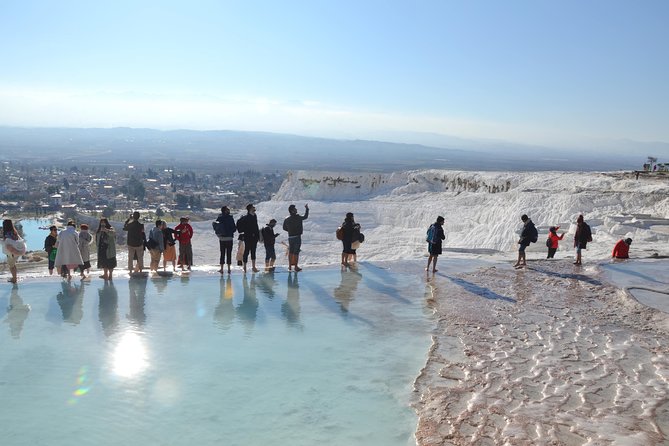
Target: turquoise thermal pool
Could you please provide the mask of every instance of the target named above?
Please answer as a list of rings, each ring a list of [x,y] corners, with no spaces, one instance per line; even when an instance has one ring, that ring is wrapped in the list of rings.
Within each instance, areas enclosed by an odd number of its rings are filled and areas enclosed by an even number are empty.
[[[0,334],[0,427],[3,445],[84,443],[100,445],[412,445],[417,416],[411,407],[412,383],[423,365],[429,348],[432,323],[424,298],[425,286],[422,279],[365,264],[356,273],[331,270],[224,277],[200,276],[185,278],[114,279],[113,285],[94,278],[91,282],[40,280],[0,288],[0,307],[3,313]]]

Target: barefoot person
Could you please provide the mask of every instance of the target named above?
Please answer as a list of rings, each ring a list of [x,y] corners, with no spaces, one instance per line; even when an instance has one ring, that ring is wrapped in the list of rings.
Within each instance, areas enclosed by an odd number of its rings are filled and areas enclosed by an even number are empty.
[[[438,257],[442,252],[442,241],[445,240],[445,234],[443,229],[443,225],[445,220],[443,216],[438,216],[436,222],[431,225],[428,230],[426,240],[428,243],[428,251],[429,255],[427,264],[426,271],[430,271],[430,266],[432,263],[432,272],[437,272],[437,263]]]
[[[12,283],[17,283],[17,270],[16,261],[21,255],[25,254],[26,248],[25,242],[23,240],[19,235],[13,224],[12,220],[6,218],[3,222],[3,233],[2,237],[3,251],[7,257],[7,263],[11,273],[11,278],[7,280]]]
[[[577,227],[574,239],[574,247],[576,251],[576,257],[574,265],[581,265],[582,255],[582,250],[587,249],[587,243],[592,241],[591,229],[588,224],[584,220],[583,215],[579,215],[577,219]]]
[[[72,271],[84,264],[79,247],[79,235],[76,231],[74,221],[68,221],[65,229],[58,234],[57,241],[57,251],[55,261],[55,267],[62,277],[66,278],[71,281],[72,275]]]
[[[549,233],[547,241],[547,245],[548,249],[547,259],[553,259],[559,245],[559,241],[564,238],[564,232],[560,235],[557,234],[557,230],[561,227],[559,226],[551,226],[549,229]]]
[[[519,267],[526,266],[526,255],[525,250],[531,243],[536,242],[538,237],[538,233],[534,224],[528,216],[524,214],[520,217],[524,225],[518,242],[519,246],[518,253],[518,258],[517,262],[513,266],[517,268]]]
[[[299,215],[294,204],[291,204],[288,209],[289,211],[289,216],[283,221],[283,230],[288,233],[289,253],[289,271],[291,271],[294,266],[295,271],[301,271],[301,269],[298,265],[299,259],[299,255],[301,248],[301,236],[303,232],[303,220],[307,220],[309,213],[309,209],[308,204],[305,204],[305,212],[303,216]]]
[[[105,280],[112,280],[113,269],[117,266],[115,241],[116,235],[115,231],[106,218],[100,219],[98,228],[95,237],[97,248],[97,268],[103,270],[103,275],[99,276]]]

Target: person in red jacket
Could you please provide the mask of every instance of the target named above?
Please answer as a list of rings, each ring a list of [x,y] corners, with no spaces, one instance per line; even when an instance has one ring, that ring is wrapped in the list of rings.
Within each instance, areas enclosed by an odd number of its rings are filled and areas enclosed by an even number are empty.
[[[189,217],[180,217],[180,224],[174,228],[175,237],[179,242],[179,254],[178,263],[181,267],[183,272],[185,266],[190,272],[193,261],[193,254],[191,242],[191,238],[193,237],[193,229],[189,222]]]
[[[622,239],[617,242],[613,249],[612,254],[612,258],[621,259],[629,259],[629,247],[632,242],[632,238],[627,238],[623,240]]]
[[[547,241],[548,252],[547,259],[553,258],[558,248],[559,242],[561,240],[564,238],[564,233],[558,236],[557,231],[561,226],[551,226],[549,229],[549,233]]]

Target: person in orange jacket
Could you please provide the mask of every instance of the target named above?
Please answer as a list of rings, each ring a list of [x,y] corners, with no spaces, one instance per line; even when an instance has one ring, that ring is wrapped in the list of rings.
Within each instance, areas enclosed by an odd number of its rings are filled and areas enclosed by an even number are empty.
[[[561,226],[551,226],[549,229],[549,233],[547,241],[548,252],[547,259],[553,258],[558,248],[559,242],[561,240],[564,238],[564,233],[558,236],[557,231]]]
[[[622,239],[617,242],[613,249],[612,254],[612,258],[621,259],[629,259],[629,247],[632,242],[632,238],[627,238],[623,240]]]

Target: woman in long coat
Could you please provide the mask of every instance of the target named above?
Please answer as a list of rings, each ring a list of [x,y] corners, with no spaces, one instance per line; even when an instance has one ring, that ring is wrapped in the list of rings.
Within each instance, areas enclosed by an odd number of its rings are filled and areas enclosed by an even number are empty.
[[[69,220],[65,230],[58,234],[57,239],[57,250],[56,257],[54,262],[56,270],[60,272],[62,276],[71,279],[71,271],[75,270],[78,266],[83,264],[82,257],[79,248],[79,236],[75,229],[75,223]]]

